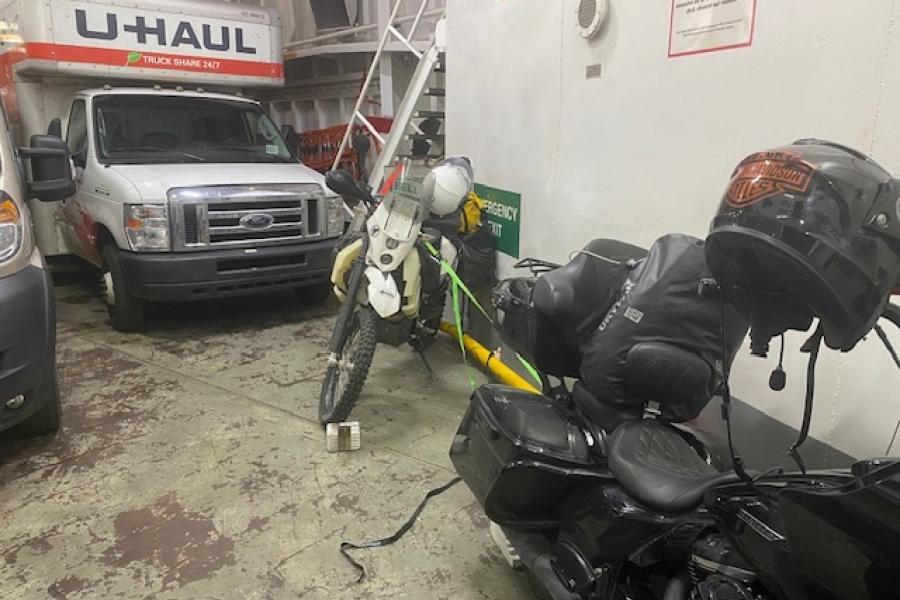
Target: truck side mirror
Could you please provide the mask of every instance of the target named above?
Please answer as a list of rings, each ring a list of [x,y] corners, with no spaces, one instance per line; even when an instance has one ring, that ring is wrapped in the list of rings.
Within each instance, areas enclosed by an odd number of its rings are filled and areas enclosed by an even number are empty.
[[[62,138],[62,130],[61,119],[57,117],[52,119],[49,124],[48,128],[47,135]]]
[[[70,164],[70,155],[68,147],[59,136],[49,135],[34,135],[31,139],[31,147],[18,149],[21,158],[31,161],[32,181],[28,183],[28,195],[45,202],[51,202],[65,199],[75,194],[75,185]]]

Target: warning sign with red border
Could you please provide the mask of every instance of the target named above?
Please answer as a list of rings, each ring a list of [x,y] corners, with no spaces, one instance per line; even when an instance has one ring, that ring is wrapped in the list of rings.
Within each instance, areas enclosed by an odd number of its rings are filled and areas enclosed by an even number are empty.
[[[668,57],[675,57],[745,47],[752,45],[755,28],[756,6],[757,0],[672,0]]]

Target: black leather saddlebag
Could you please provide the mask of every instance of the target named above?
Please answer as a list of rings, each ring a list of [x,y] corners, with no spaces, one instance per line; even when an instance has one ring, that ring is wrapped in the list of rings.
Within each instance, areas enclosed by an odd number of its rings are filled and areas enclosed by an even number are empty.
[[[586,435],[568,416],[547,397],[500,385],[483,385],[474,392],[469,407],[452,444],[450,455],[455,468],[479,501],[490,519],[500,524],[524,528],[552,527],[556,522],[555,508],[577,486],[597,481],[602,475],[593,467]]]

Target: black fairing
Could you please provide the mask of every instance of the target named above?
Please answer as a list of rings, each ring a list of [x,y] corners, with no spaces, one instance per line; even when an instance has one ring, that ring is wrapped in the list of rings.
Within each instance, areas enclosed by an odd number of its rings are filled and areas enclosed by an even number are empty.
[[[678,515],[664,515],[638,502],[614,482],[609,484],[583,488],[570,495],[560,507],[561,518],[558,539],[579,549],[595,566],[629,560],[638,567],[684,555],[702,531],[711,525],[711,520],[703,508]]]
[[[595,570],[589,559],[575,546],[565,541],[555,543],[552,549],[551,565],[554,572],[561,582],[563,582],[569,592],[582,593],[587,592],[596,585],[597,579]]]
[[[896,477],[872,484],[859,485],[849,473],[834,473],[817,479],[796,477],[792,483],[772,482],[757,485],[751,490],[743,484],[725,486],[707,493],[707,501],[722,531],[726,533],[757,573],[768,590],[784,599],[888,600],[897,598],[900,586],[900,482]]]

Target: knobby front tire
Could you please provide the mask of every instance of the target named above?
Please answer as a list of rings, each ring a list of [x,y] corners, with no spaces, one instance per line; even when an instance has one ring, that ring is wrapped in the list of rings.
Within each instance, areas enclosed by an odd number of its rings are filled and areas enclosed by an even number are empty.
[[[377,329],[378,317],[370,307],[360,306],[354,313],[348,324],[349,330],[337,364],[331,365],[327,369],[320,394],[319,413],[319,421],[323,425],[347,420],[360,395],[375,353],[377,342]]]

